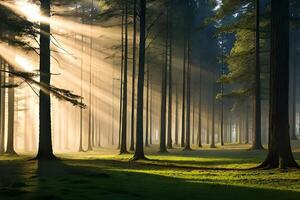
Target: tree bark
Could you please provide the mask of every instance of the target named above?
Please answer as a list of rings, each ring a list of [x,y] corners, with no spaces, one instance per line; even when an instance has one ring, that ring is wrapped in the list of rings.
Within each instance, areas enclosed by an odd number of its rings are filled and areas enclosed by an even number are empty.
[[[146,123],[145,132],[146,130],[145,146],[148,147],[149,145],[149,96],[150,92],[149,83],[150,79],[149,70],[149,64],[147,61],[147,78],[146,83],[147,81],[146,85],[147,89],[146,96]]]
[[[289,101],[289,28],[289,1],[283,0],[271,0],[271,53],[270,60],[271,58],[270,83],[270,108],[269,119],[270,117],[269,126],[269,145],[267,159],[258,167],[277,168],[300,168],[293,156],[290,143],[289,128],[289,109],[288,105]]]
[[[201,115],[202,117],[202,71],[200,67],[199,69],[200,73],[199,78],[200,83],[199,86],[198,108],[198,147],[202,147],[202,120]]]
[[[256,0],[256,57],[255,78],[255,92],[253,100],[254,100],[254,105],[253,110],[254,108],[254,113],[253,118],[254,116],[253,123],[253,138],[252,145],[251,149],[255,150],[259,150],[263,149],[263,147],[261,141],[261,94],[260,73],[260,0]]]
[[[137,31],[137,0],[134,0],[133,5],[134,3],[133,12],[133,56],[132,75],[132,95],[131,120],[131,135],[130,150],[133,151],[134,151],[134,132],[135,126],[134,128],[135,117],[134,112],[135,114],[135,85],[136,67],[136,47],[137,39],[136,35]]]
[[[93,149],[93,141],[94,136],[93,123],[93,109],[92,96],[93,98],[92,89],[93,86],[92,81],[92,58],[93,40],[91,36],[90,39],[90,47],[89,45],[90,50],[89,54],[90,58],[89,69],[89,98],[88,117],[88,146],[87,151],[92,151]],[[92,37],[92,33],[93,15],[93,8],[91,8],[90,17],[90,33]]]
[[[5,88],[0,88],[0,154],[3,154],[4,152],[4,142],[5,124]],[[5,74],[4,72],[0,72],[0,83],[1,85],[5,83]],[[5,65],[3,60],[0,57],[0,69],[3,70],[5,69]]]
[[[159,152],[163,153],[166,152],[167,152],[166,141],[166,114],[167,108],[166,110],[167,94],[167,76],[168,58],[168,31],[166,28],[165,33],[166,31],[165,42],[165,58],[164,65],[162,69],[162,79],[161,98],[161,121],[160,140],[160,147]],[[169,14],[168,15],[169,10],[167,8],[167,19]]]
[[[36,159],[41,160],[45,160],[56,159],[53,153],[52,144],[51,121],[51,111],[50,86],[51,79],[50,64],[50,24],[46,22],[41,21],[40,24],[40,82],[44,85],[45,89],[40,91],[39,102],[40,100],[39,113],[39,140],[38,151]],[[50,8],[51,4],[50,0],[41,0],[41,12],[44,17],[50,17]]]
[[[184,39],[183,37],[184,42],[183,59],[183,78],[182,95],[182,115],[181,119],[182,123],[181,129],[181,147],[185,147],[185,140],[186,128],[185,126],[186,114],[185,110],[186,106],[186,56],[187,50],[186,52],[187,46],[187,34],[185,29],[184,32]],[[186,12],[187,12],[185,9],[184,23],[185,25],[187,21],[186,16],[187,15]]]
[[[123,89],[124,75],[123,77],[124,71],[124,35],[124,26],[125,14],[124,3],[122,3],[121,6],[122,11],[121,24],[122,24],[121,27],[121,65],[120,82],[120,98],[119,115],[119,132],[118,145],[117,149],[120,149],[121,145],[121,141],[122,127],[122,122],[123,104]]]
[[[128,69],[128,0],[126,0],[125,3],[125,34],[124,57],[124,72],[123,77],[124,75],[123,92],[123,102],[122,100],[123,107],[122,105],[123,108],[122,113],[123,111],[122,118],[122,125],[120,150],[120,154],[124,154],[128,153],[127,148],[127,91]]]
[[[6,153],[11,154],[16,154],[14,147],[14,113],[15,105],[14,107],[15,101],[15,93],[14,88],[9,88],[8,91],[8,127],[7,144]],[[14,84],[14,78],[10,73],[9,75],[9,84],[12,85]],[[12,68],[9,69],[12,70]]]
[[[133,160],[146,159],[144,154],[143,135],[143,107],[144,87],[144,83],[145,61],[145,52],[146,30],[146,0],[140,0],[140,14],[140,34],[139,55],[139,63],[138,84],[138,92],[137,97],[138,95],[137,104],[137,123],[136,140],[136,144],[135,153],[133,159]]]
[[[169,32],[168,37],[169,44],[168,45],[169,51],[169,55],[168,59],[169,59],[168,65],[169,69],[169,90],[168,112],[168,132],[167,148],[170,149],[172,148],[172,106],[173,100],[172,102],[173,97],[172,84],[173,84],[172,73],[172,67],[173,69],[172,62],[172,55],[173,51],[172,46],[172,10],[171,5],[168,5],[169,13],[168,11],[167,29],[168,29],[167,31]]]
[[[191,111],[191,65],[190,61],[191,45],[191,34],[190,30],[189,31],[188,35],[187,50],[187,93],[186,114],[186,137],[185,146],[184,150],[191,150],[191,137],[190,139],[191,133]],[[189,25],[189,29],[191,28],[190,27]]]
[[[290,50],[291,50],[291,69],[292,67],[291,73],[290,73],[292,77],[290,81],[291,85],[291,98],[290,121],[290,132],[291,140],[296,140],[298,139],[296,135],[296,110],[297,98],[296,100],[297,94],[296,90],[297,86],[297,72],[296,57],[297,45],[296,38],[293,28],[291,31],[291,42],[292,42]]]
[[[79,146],[78,150],[79,152],[83,152],[84,151],[83,148],[83,108],[80,108],[80,129],[79,142]],[[81,34],[81,56],[80,77],[81,82],[80,85],[80,95],[83,97],[83,49],[83,34]],[[84,9],[83,5],[82,7],[82,11],[81,15],[83,15]],[[83,16],[81,16],[81,25],[83,22]],[[81,103],[83,103],[83,99],[82,97],[81,99]],[[81,32],[82,30],[82,25],[81,27]],[[76,8],[77,9],[77,5]],[[75,11],[77,12],[77,10]]]
[[[178,128],[178,116],[179,112],[178,109],[179,111],[178,106],[178,97],[179,99],[178,90],[178,85],[176,85],[176,100],[175,105],[176,103],[175,108],[175,114],[176,112],[175,117],[175,145],[178,145],[179,142],[178,139],[179,136],[178,131],[179,133]]]
[[[212,93],[212,126],[211,139],[210,148],[216,148],[215,143],[215,81],[213,77],[213,84],[212,88],[213,86]],[[214,78],[214,73],[213,76]]]

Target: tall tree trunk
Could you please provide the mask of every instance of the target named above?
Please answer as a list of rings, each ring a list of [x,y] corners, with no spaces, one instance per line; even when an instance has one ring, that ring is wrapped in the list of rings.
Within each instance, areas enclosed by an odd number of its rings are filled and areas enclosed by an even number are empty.
[[[122,1],[121,7],[122,11],[121,28],[121,65],[120,82],[120,98],[119,115],[119,132],[118,145],[117,149],[120,149],[121,145],[122,126],[122,122],[123,106],[123,90],[124,84],[123,86],[124,79],[124,75],[123,77],[124,71],[124,63],[125,65],[124,58],[124,29],[125,13],[124,4]]]
[[[220,145],[223,146],[224,146],[224,100],[222,97],[221,102],[221,123],[220,127],[221,125],[220,138]],[[221,67],[221,75],[224,75],[225,68],[224,63],[224,33],[222,33],[222,48],[221,57],[222,55],[221,60],[222,60]],[[221,83],[221,93],[223,96],[224,92],[224,85],[225,84]]]
[[[128,0],[126,0],[125,3],[125,34],[124,57],[124,72],[123,77],[124,75],[123,92],[123,99],[122,104],[123,102],[122,126],[121,139],[120,154],[128,153],[127,150],[127,92],[128,68]]]
[[[206,144],[209,144],[210,140],[209,142],[209,138],[210,134],[209,135],[210,130],[209,127],[210,129],[210,125],[209,121],[210,123],[209,118],[210,118],[209,113],[210,112],[209,107],[209,100],[207,100],[206,109],[207,114],[206,119],[207,117],[206,123],[207,121],[206,127],[207,125],[206,138]],[[208,97],[210,96],[208,95],[207,95]]]
[[[213,77],[213,84],[212,88],[213,86],[212,93],[212,126],[211,139],[210,148],[216,148],[215,143],[215,81]],[[214,78],[214,73],[213,76]]]
[[[183,60],[183,78],[182,95],[182,115],[181,119],[182,123],[181,129],[181,147],[185,147],[185,136],[186,130],[185,123],[186,117],[185,119],[186,114],[185,110],[186,106],[186,60],[187,38],[187,34],[185,29],[184,32],[184,43]],[[184,17],[185,24],[187,22],[186,17]]]
[[[153,142],[153,87],[152,80],[152,76],[150,73],[150,114],[149,112],[150,118],[150,123],[149,121],[150,125],[149,123],[150,129],[149,142],[150,146]]]
[[[252,149],[254,150],[258,150],[263,149],[263,147],[261,141],[261,98],[260,69],[260,0],[256,0],[256,58],[255,79],[255,87],[254,102],[254,113],[253,118],[254,116],[253,123],[253,134]]]
[[[113,90],[112,94],[113,92],[112,103],[113,107],[112,116],[113,119],[112,124],[113,129],[112,130],[112,145],[115,145],[115,79],[113,78]],[[100,135],[99,138],[100,140]],[[113,76],[114,78],[114,75]]]
[[[270,60],[271,58],[270,85],[270,108],[269,119],[270,117],[269,126],[269,145],[267,159],[262,163],[260,167],[278,168],[300,168],[293,156],[290,143],[289,128],[289,109],[288,105],[289,101],[289,28],[289,1],[283,0],[271,0],[271,53]]]
[[[199,78],[199,83],[200,81],[199,87],[198,108],[198,147],[202,147],[202,137],[201,139],[202,133],[202,117],[201,119],[202,113],[202,71],[200,67],[199,69],[200,73]]]
[[[80,94],[82,98],[83,96],[83,49],[84,51],[83,42],[83,34],[81,34],[81,55],[80,77]],[[84,151],[83,148],[83,108],[80,108],[80,128],[79,143],[79,147],[78,151],[80,152],[82,152]],[[83,24],[83,17],[84,7],[82,6],[81,20],[81,24]],[[83,103],[83,98],[80,99],[81,103]],[[82,30],[82,25],[81,27],[81,32]],[[76,7],[77,9],[77,6]],[[77,13],[77,10],[76,11]]]
[[[242,144],[242,129],[243,131],[242,126],[243,125],[242,122],[243,115],[244,114],[240,113],[239,120],[238,124],[239,122],[239,130],[238,134],[239,132],[238,139],[238,143],[241,144]]]
[[[167,108],[166,110],[167,94],[167,76],[168,58],[168,31],[166,28],[165,45],[165,60],[164,65],[162,69],[162,79],[161,98],[161,121],[160,140],[160,147],[159,152],[167,152],[166,143],[166,114]],[[167,20],[168,22],[169,13],[168,15],[169,9],[167,9],[167,15],[166,13]]]
[[[0,87],[0,154],[3,154],[4,152],[4,142],[5,124],[5,88]],[[4,72],[0,72],[0,83],[2,86],[5,82],[5,74]],[[3,70],[5,69],[5,65],[3,60],[0,57],[0,69]]]
[[[140,0],[140,4],[139,2],[140,7],[139,11],[140,19],[140,31],[139,58],[139,65],[138,80],[137,109],[137,123],[136,140],[136,144],[135,153],[133,159],[133,160],[144,159],[145,159],[144,151],[143,138],[143,107],[144,87],[144,83],[145,61],[145,51],[146,29],[146,0]]]
[[[186,107],[187,105],[186,112],[186,137],[185,146],[184,150],[191,150],[191,143],[190,145],[191,140],[190,135],[191,137],[191,119],[190,121],[191,115],[191,65],[190,61],[191,41],[191,34],[190,30],[189,31],[188,35],[187,52],[187,90],[187,102]],[[189,25],[189,29],[191,28],[190,27]]]
[[[179,133],[178,128],[179,128],[178,125],[178,116],[179,112],[178,105],[179,101],[178,103],[179,98],[178,91],[178,85],[176,85],[176,100],[175,105],[176,103],[175,108],[175,114],[176,112],[175,117],[175,145],[178,145],[178,141],[179,143],[178,138],[179,140],[178,136],[179,137],[178,131]]]
[[[247,100],[246,105],[246,114],[245,112],[246,117],[245,128],[246,129],[245,136],[245,144],[248,144],[249,142],[249,103]]]
[[[90,55],[89,72],[89,99],[88,118],[88,142],[88,146],[87,151],[92,151],[93,149],[93,137],[94,133],[93,126],[93,109],[92,96],[93,98],[92,91],[92,86],[93,88],[92,81],[92,55],[93,43],[92,34],[93,16],[93,7],[91,8],[90,17],[90,35],[91,33],[90,40],[91,40],[89,48],[90,48],[89,57]]]
[[[297,55],[296,56],[297,47],[296,36],[293,29],[291,31],[291,49],[290,47],[291,53],[291,67],[292,69],[290,74],[292,77],[290,81],[291,85],[291,100],[290,119],[290,132],[291,140],[297,140],[296,131],[296,110],[297,98],[296,100],[297,94],[296,90],[297,86],[297,67],[296,63]]]
[[[40,24],[40,81],[46,89],[40,90],[40,94],[39,99],[40,103],[39,110],[39,140],[38,151],[36,159],[41,160],[45,160],[54,159],[55,157],[53,153],[52,145],[51,124],[51,110],[50,87],[51,76],[50,67],[50,23],[41,21]],[[50,18],[50,0],[41,0],[41,12],[44,17]]]
[[[146,96],[146,125],[145,129],[146,133],[145,146],[149,147],[149,96],[150,92],[149,83],[150,79],[149,68],[150,70],[148,60],[147,63],[147,81],[146,85],[147,89]]]
[[[14,147],[14,113],[15,105],[14,107],[15,101],[15,93],[14,88],[9,88],[8,91],[8,127],[7,144],[6,153],[11,154],[16,154]],[[12,85],[14,84],[14,78],[10,73],[9,75],[9,84]],[[11,71],[14,69],[10,68]]]
[[[136,35],[137,31],[137,0],[134,0],[133,5],[134,3],[133,12],[133,56],[132,75],[132,95],[131,120],[131,135],[130,150],[133,151],[134,151],[134,134],[135,126],[134,128],[135,117],[134,112],[135,114],[135,85],[136,67],[136,47],[137,39]]]
[[[96,132],[98,136],[97,141],[97,145],[100,149],[102,146],[101,142],[102,144],[101,131],[101,118],[100,116],[97,120],[97,132]],[[99,111],[100,109],[101,111],[101,100],[99,97],[96,101],[96,105],[95,105]],[[101,85],[101,73],[99,72],[98,71],[97,75],[99,78],[97,80],[97,85]],[[114,145],[114,134],[112,134],[112,145]],[[99,112],[98,110],[98,114],[100,114]]]
[[[173,82],[172,75],[172,67],[173,69],[172,62],[172,52],[173,54],[172,44],[173,40],[172,35],[172,8],[170,3],[168,10],[169,9],[168,15],[167,26],[168,32],[169,32],[168,36],[169,46],[168,44],[169,50],[169,55],[168,59],[169,59],[168,65],[169,69],[169,90],[168,112],[168,129],[167,136],[168,134],[167,144],[167,148],[171,149],[172,147],[172,105],[173,101],[172,100],[173,95],[172,86]]]
[[[192,143],[194,146],[195,142],[195,96],[193,96],[193,104],[192,108],[193,106],[192,113],[192,117],[193,115],[192,120]]]

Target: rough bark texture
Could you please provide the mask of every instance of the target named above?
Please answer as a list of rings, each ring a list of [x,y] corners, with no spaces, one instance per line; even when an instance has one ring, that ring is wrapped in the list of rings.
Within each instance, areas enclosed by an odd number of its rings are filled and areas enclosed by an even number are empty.
[[[0,154],[4,153],[4,141],[5,117],[5,88],[0,88]],[[5,80],[5,74],[4,72],[0,72],[0,83],[1,85],[4,84]],[[1,70],[5,69],[5,65],[2,59],[0,57],[0,68]]]
[[[138,95],[137,104],[137,122],[136,141],[136,146],[135,153],[133,159],[134,160],[145,159],[143,141],[143,107],[144,87],[144,83],[145,61],[145,51],[146,29],[146,0],[140,0],[140,7],[139,11],[140,17],[140,34],[139,55],[139,63],[138,84],[138,92],[137,97]]]
[[[123,97],[122,104],[123,109],[122,112],[123,112],[122,117],[122,126],[121,137],[120,150],[120,154],[128,153],[127,150],[127,95],[127,82],[128,78],[127,74],[128,70],[128,1],[126,0],[125,3],[125,24],[124,22],[125,27],[125,31],[124,58],[124,72],[123,76],[124,76],[123,90],[123,94],[122,99]]]
[[[202,117],[202,71],[200,67],[200,73],[199,78],[200,80],[199,91],[198,108],[198,141],[197,141],[198,143],[198,147],[202,147],[202,120],[201,115]]]
[[[120,149],[121,143],[122,124],[123,102],[123,89],[124,75],[123,77],[124,71],[124,29],[125,11],[123,3],[121,6],[122,8],[122,20],[121,35],[121,65],[120,82],[120,98],[119,115],[119,130],[118,147],[116,148]]]
[[[51,124],[51,107],[50,92],[49,87],[51,78],[50,71],[50,24],[41,21],[40,26],[40,32],[44,34],[40,34],[40,82],[44,85],[45,89],[40,91],[40,95],[39,99],[40,103],[39,110],[39,118],[40,116],[39,125],[39,138],[38,153],[36,158],[40,160],[48,160],[56,158],[53,153],[52,145]],[[50,17],[50,7],[51,3],[50,0],[41,0],[41,13],[46,17]]]
[[[162,152],[167,152],[166,143],[166,113],[167,109],[166,105],[167,99],[167,76],[168,58],[168,32],[166,29],[165,48],[165,61],[164,65],[162,69],[162,79],[161,98],[161,120],[160,139],[160,147],[159,151]],[[167,11],[168,13],[168,10]],[[168,14],[167,15],[168,17]]]
[[[149,64],[147,61],[147,78],[146,83],[147,81],[146,85],[147,89],[146,94],[146,122],[145,133],[146,131],[145,135],[146,139],[145,137],[145,146],[149,147],[149,96],[150,92],[149,83],[150,78],[149,73]]]
[[[179,112],[178,105],[178,95],[179,97],[178,92],[178,87],[176,84],[176,95],[175,110],[175,114],[176,112],[175,117],[175,145],[178,145],[178,135],[179,137],[178,131],[179,133],[178,128],[178,122],[179,124],[178,117]]]
[[[258,150],[263,149],[263,147],[261,143],[261,94],[260,73],[260,11],[259,7],[260,3],[260,0],[256,0],[256,54],[255,83],[255,91],[253,104],[254,102],[253,109],[254,116],[253,123],[253,136],[252,147],[250,147],[254,150]]]
[[[92,97],[93,97],[92,90],[92,69],[92,55],[93,43],[93,39],[94,38],[90,37],[91,41],[89,48],[90,48],[90,55],[89,74],[89,98],[88,117],[88,138],[87,143],[88,141],[88,146],[87,151],[92,151],[93,149],[94,134],[93,123],[93,111],[92,106],[93,108]],[[90,34],[92,35],[93,13],[93,8],[91,8],[90,17],[91,15],[90,26],[91,27]]]
[[[191,62],[190,64],[191,39],[190,30],[189,33],[187,45],[187,93],[186,112],[186,135],[185,146],[184,150],[191,150],[191,143],[190,145],[191,140],[190,136],[191,136],[191,115],[191,78]]]
[[[8,91],[8,127],[7,144],[6,153],[11,154],[16,154],[15,150],[14,149],[14,113],[15,95],[14,88],[9,88]],[[10,73],[9,78],[9,84],[12,85],[14,84],[14,79],[12,75]]]
[[[260,167],[275,168],[299,168],[299,166],[294,159],[291,149],[289,133],[289,109],[288,105],[289,99],[289,26],[289,1],[283,0],[272,0],[271,5],[271,57],[270,92],[270,111],[269,116],[270,120],[269,125],[269,145],[268,154],[266,160],[262,163]]]
[[[169,70],[169,86],[168,90],[169,94],[168,109],[168,128],[167,133],[168,137],[167,144],[167,148],[171,149],[172,147],[172,106],[173,100],[172,102],[173,93],[172,88],[173,82],[172,75],[172,67],[173,69],[172,62],[172,21],[172,9],[170,6],[172,5],[169,5],[168,8],[169,9],[168,16],[167,24],[168,30],[168,47],[169,55],[168,60],[169,60],[168,64]],[[171,21],[170,19],[171,17]]]
[[[135,114],[135,85],[136,67],[136,44],[137,40],[136,36],[137,30],[136,31],[137,23],[137,0],[134,0],[133,5],[134,3],[133,12],[133,56],[132,75],[132,95],[131,120],[131,135],[130,150],[133,151],[134,151],[134,134],[135,126],[134,128],[135,117],[134,112]]]
[[[211,115],[212,119],[212,124],[211,139],[210,148],[216,148],[215,143],[215,81],[213,77],[212,96],[212,117]],[[214,75],[213,76],[214,78]]]
[[[185,138],[186,130],[185,123],[186,117],[185,119],[186,113],[185,111],[186,107],[186,63],[187,51],[186,53],[187,45],[187,35],[186,30],[184,30],[184,36],[183,41],[184,39],[183,59],[183,77],[182,94],[182,114],[181,119],[182,123],[181,130],[181,147],[184,147],[185,145]],[[184,21],[184,23],[185,25],[187,21],[186,16],[187,14],[185,13]],[[186,10],[185,8],[185,12],[186,12],[187,12]],[[186,29],[187,27],[184,28]]]
[[[297,90],[296,92],[297,86],[297,64],[296,66],[297,55],[296,50],[297,52],[297,39],[295,30],[292,29],[291,32],[291,44],[290,48],[291,52],[290,59],[291,57],[291,73],[290,71],[291,78],[290,82],[291,84],[291,88],[290,86],[291,91],[290,98],[291,96],[290,105],[291,105],[290,108],[290,134],[291,140],[296,140],[298,139],[296,135],[296,119],[297,95]]]
[[[80,125],[79,146],[78,150],[79,152],[83,152],[84,151],[83,148],[83,108],[80,108]],[[83,96],[83,49],[84,51],[83,42],[83,35],[81,35],[81,59],[80,76],[81,83],[80,95]],[[84,8],[82,5],[82,13],[84,12]],[[83,99],[81,97],[81,103],[83,103]],[[83,18],[82,16],[81,23],[83,23]],[[77,5],[76,8],[77,9]],[[77,10],[75,11],[77,12]]]

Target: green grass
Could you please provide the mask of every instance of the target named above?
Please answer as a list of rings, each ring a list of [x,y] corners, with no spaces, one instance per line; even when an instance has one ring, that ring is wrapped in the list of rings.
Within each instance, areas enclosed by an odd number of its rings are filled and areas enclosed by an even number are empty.
[[[0,200],[13,199],[40,199],[44,200],[53,199],[65,199],[69,200],[84,199],[107,199],[111,200],[160,199],[203,199],[207,200],[214,199],[273,199],[300,199],[300,171],[293,170],[289,171],[273,170],[243,170],[257,165],[265,157],[266,151],[249,151],[242,148],[229,147],[215,150],[204,149],[185,153],[176,148],[167,154],[159,155],[152,149],[147,149],[149,161],[133,162],[128,161],[131,155],[115,155],[116,151],[98,150],[100,152],[71,154],[59,154],[61,161],[51,162],[44,162],[28,161],[28,157],[20,157],[0,156]],[[300,153],[298,150],[295,154],[296,159],[300,162]]]

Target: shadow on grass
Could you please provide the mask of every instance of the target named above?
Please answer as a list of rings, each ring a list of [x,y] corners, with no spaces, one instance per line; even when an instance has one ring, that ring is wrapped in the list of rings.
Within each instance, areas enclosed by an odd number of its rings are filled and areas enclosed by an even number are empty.
[[[175,199],[203,199],[207,200],[214,199],[241,199],[245,200],[262,199],[270,199],[274,200],[281,199],[299,199],[300,192],[283,191],[268,189],[263,189],[244,187],[225,185],[221,185],[217,182],[213,183],[208,183],[192,182],[192,180],[175,178],[139,172],[133,172],[127,169],[150,169],[154,167],[140,163],[136,163],[107,160],[62,160],[60,161],[46,161],[42,162],[32,161],[28,162],[24,161],[19,161],[1,162],[0,167],[1,173],[0,178],[1,182],[0,195],[0,199],[37,200],[57,200],[98,199],[119,200],[152,199]],[[5,192],[5,187],[9,192]]]

